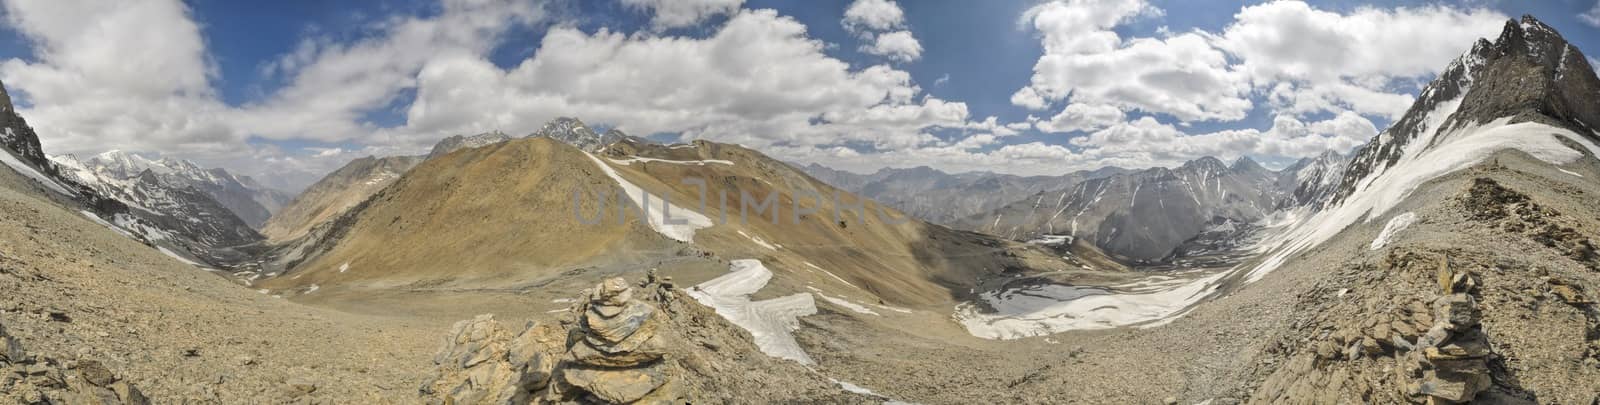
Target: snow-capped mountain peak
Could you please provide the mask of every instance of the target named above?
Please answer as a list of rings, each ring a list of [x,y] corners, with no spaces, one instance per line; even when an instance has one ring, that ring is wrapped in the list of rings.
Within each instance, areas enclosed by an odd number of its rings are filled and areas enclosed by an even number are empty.
[[[621,131],[607,131],[604,135],[597,133],[580,120],[568,117],[559,117],[546,124],[539,130],[529,135],[529,137],[547,137],[571,145],[588,152],[595,152],[605,146],[622,139]]]

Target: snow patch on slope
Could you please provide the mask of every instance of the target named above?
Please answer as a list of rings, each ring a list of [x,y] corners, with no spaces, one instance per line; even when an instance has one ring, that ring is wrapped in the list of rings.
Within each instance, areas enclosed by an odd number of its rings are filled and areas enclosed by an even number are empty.
[[[31,179],[52,191],[65,196],[73,196],[76,195],[54,179],[49,177],[23,162],[18,159],[8,151],[4,150],[0,150],[0,161],[20,174]]]
[[[673,164],[704,166],[709,164],[734,165],[733,161],[712,159],[702,160],[695,160],[685,161],[661,159],[645,157],[632,157],[627,159],[613,159],[607,158],[610,162],[622,165],[630,165],[635,162],[653,162]]]
[[[980,297],[993,311],[983,311],[971,302],[957,306],[955,317],[973,336],[990,339],[1015,339],[1053,334],[1071,330],[1085,330],[1106,329],[1125,326],[1158,326],[1163,320],[1180,314],[1192,305],[1210,295],[1227,272],[1223,272],[1191,281],[1180,279],[1139,282],[1135,291],[1121,292],[1106,288],[1049,284],[1027,286],[981,293]]]
[[[863,305],[852,302],[842,298],[829,296],[818,291],[816,295],[821,297],[826,301],[833,304],[850,310],[857,313],[876,316],[880,314]]]
[[[795,340],[792,332],[799,328],[798,316],[814,315],[817,311],[812,294],[802,293],[761,301],[751,301],[750,296],[766,286],[774,274],[758,260],[733,260],[730,273],[700,284],[690,289],[688,293],[700,303],[714,309],[716,313],[750,332],[761,351],[770,356],[792,360],[804,364],[813,364],[813,361]]]
[[[1398,233],[1408,227],[1415,222],[1416,218],[1415,214],[1411,212],[1407,212],[1395,216],[1388,221],[1383,229],[1377,237],[1373,240],[1369,246],[1369,250],[1377,250],[1388,244]]]
[[[168,256],[187,264],[197,267],[205,267],[200,264],[193,261],[164,247],[156,247],[160,252]]]
[[[591,160],[608,176],[618,183],[630,200],[644,209],[647,224],[654,230],[666,237],[682,242],[689,243],[693,241],[694,233],[698,230],[713,226],[711,219],[699,213],[672,204],[663,197],[651,195],[641,188],[626,180],[611,167],[593,155],[585,152],[586,156]]]
[[[745,237],[758,245],[768,249],[776,251],[778,247],[773,245],[758,237],[752,236],[748,234],[743,231],[737,231],[738,234]]]
[[[1451,132],[1435,147],[1412,153],[1408,150],[1407,156],[1386,170],[1375,173],[1360,182],[1355,192],[1339,205],[1315,214],[1305,221],[1290,228],[1278,245],[1273,246],[1274,253],[1248,273],[1248,282],[1257,281],[1300,252],[1319,245],[1350,226],[1382,216],[1426,182],[1479,163],[1501,150],[1516,149],[1548,163],[1559,165],[1570,163],[1582,158],[1584,154],[1565,145],[1560,138],[1565,138],[1589,150],[1592,155],[1600,156],[1600,148],[1586,138],[1568,130],[1534,122],[1509,124],[1510,118],[1502,118],[1484,125],[1468,125]]]

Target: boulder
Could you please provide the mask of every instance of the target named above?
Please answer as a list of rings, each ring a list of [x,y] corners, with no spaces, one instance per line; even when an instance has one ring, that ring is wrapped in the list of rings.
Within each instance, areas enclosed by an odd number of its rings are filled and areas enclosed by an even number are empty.
[[[544,325],[533,324],[514,337],[491,315],[481,315],[473,319],[456,323],[434,360],[438,370],[436,377],[422,388],[422,393],[433,403],[472,404],[521,404],[529,402],[535,392],[547,386],[559,357],[559,349],[564,340],[557,329]]]
[[[24,352],[22,347],[18,341],[6,333],[3,324],[0,324],[0,365],[14,364],[23,362],[24,356]]]

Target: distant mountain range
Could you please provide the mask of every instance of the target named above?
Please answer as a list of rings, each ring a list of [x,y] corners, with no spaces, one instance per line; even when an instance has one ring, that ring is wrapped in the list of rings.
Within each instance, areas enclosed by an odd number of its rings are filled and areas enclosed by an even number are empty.
[[[1055,235],[1084,239],[1123,260],[1152,263],[1164,260],[1181,245],[1208,230],[1221,226],[1249,226],[1284,208],[1301,204],[1293,195],[1302,182],[1299,171],[1270,171],[1249,158],[1242,158],[1229,165],[1215,158],[1207,157],[1188,162],[1177,168],[1153,168],[1090,179],[1068,187],[1037,193],[1003,207],[957,221],[953,226],[1023,240]],[[1316,159],[1307,159],[1291,167],[1312,167]]]
[[[132,192],[145,179],[143,187],[192,187],[204,193],[252,228],[259,228],[275,213],[290,201],[291,197],[283,192],[263,186],[251,177],[235,175],[222,168],[205,169],[190,161],[170,158],[150,159],[135,153],[113,150],[84,159],[71,155],[51,156],[52,160],[64,168],[66,173],[108,195],[117,196],[134,205],[149,206]]]
[[[1124,169],[1111,167],[1091,171],[1081,171],[1059,176],[1020,176],[981,172],[951,174],[925,166],[912,168],[885,168],[868,175],[833,169],[813,163],[798,167],[811,176],[842,189],[867,197],[932,223],[951,224],[961,219],[995,210],[1037,193],[1071,187],[1083,181],[1128,172]]]

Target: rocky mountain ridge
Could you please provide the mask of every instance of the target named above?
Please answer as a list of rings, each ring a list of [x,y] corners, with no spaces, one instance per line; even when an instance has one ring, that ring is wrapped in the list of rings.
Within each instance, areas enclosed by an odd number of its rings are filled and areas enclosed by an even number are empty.
[[[1058,176],[1019,176],[982,172],[971,172],[951,174],[925,166],[910,168],[884,168],[866,175],[845,171],[835,170],[819,164],[814,163],[796,167],[826,183],[894,207],[920,219],[935,223],[950,225],[963,218],[991,211],[1039,192],[1070,187],[1084,180],[1106,177],[1126,170],[1110,167],[1092,171],[1081,171]]]
[[[259,228],[272,215],[289,202],[290,198],[286,193],[264,187],[248,176],[236,175],[220,168],[204,168],[190,161],[172,158],[149,159],[135,153],[113,150],[82,159],[70,154],[49,157],[53,162],[64,169],[64,173],[74,177],[77,181],[95,188],[104,194],[119,197],[131,205],[148,206],[156,204],[138,200],[130,189],[147,174],[160,178],[161,182],[146,184],[146,187],[159,184],[198,189],[250,227]]]
[[[957,222],[956,226],[1019,240],[1031,240],[1051,235],[1068,236],[1087,241],[1124,260],[1143,263],[1171,262],[1179,251],[1190,255],[1202,252],[1226,254],[1224,246],[1241,247],[1263,220],[1284,209],[1319,203],[1318,185],[1327,178],[1320,170],[1302,170],[1318,160],[1310,159],[1285,170],[1275,172],[1246,157],[1238,159],[1231,165],[1211,156],[1187,162],[1176,168],[1153,168],[1086,180],[1070,188],[1041,192],[987,213],[972,216]],[[1336,155],[1325,155],[1329,159],[1322,165],[1337,165]]]

